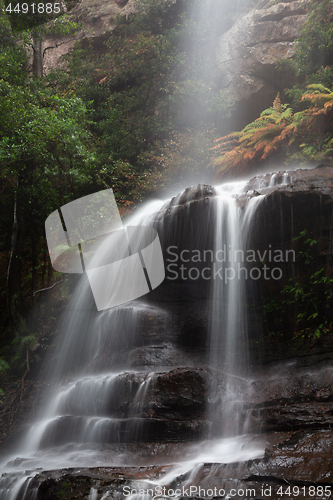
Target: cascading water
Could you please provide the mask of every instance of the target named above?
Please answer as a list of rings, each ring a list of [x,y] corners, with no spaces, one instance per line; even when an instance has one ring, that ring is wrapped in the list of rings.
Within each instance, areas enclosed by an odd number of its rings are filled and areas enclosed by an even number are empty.
[[[143,315],[151,316],[152,309],[147,302],[139,301],[98,313],[91,308],[91,292],[84,278],[78,286],[64,321],[64,331],[48,373],[50,379],[59,381],[50,392],[48,401],[28,433],[20,448],[4,466],[4,471],[12,473],[3,477],[0,486],[1,499],[8,500],[23,499],[32,478],[40,468],[48,470],[77,466],[93,467],[125,463],[130,459],[118,451],[117,457],[110,461],[109,445],[140,441],[154,421],[154,410],[149,407],[149,394],[154,388],[155,373],[145,368],[133,369],[132,356],[124,353],[140,340],[140,322]],[[178,475],[193,470],[189,480],[194,481],[198,464],[204,461],[228,463],[255,457],[262,453],[260,446],[253,446],[252,438],[240,437],[246,430],[242,425],[242,393],[238,381],[247,375],[246,332],[246,320],[244,306],[244,271],[239,275],[241,260],[233,257],[244,251],[253,216],[263,196],[252,197],[242,209],[238,206],[236,198],[241,196],[246,182],[229,184],[216,188],[217,195],[210,200],[213,225],[206,230],[214,233],[212,272],[211,288],[210,335],[210,368],[219,374],[212,386],[210,400],[220,391],[221,372],[223,376],[223,404],[217,423],[214,413],[209,416],[214,423],[209,442],[192,446],[189,458],[175,466],[159,483],[166,484]],[[176,215],[178,204],[187,196],[185,192],[169,203],[157,202],[147,205],[130,219],[129,225],[151,225],[159,210],[167,212],[172,206]],[[107,243],[103,242],[100,252],[107,252]],[[160,230],[164,232],[164,226],[160,224]],[[97,495],[91,491],[92,499]],[[224,261],[220,272],[221,260]]]
[[[244,317],[243,305],[244,295],[243,277],[237,276],[237,251],[242,249],[238,208],[233,194],[244,187],[244,185],[231,185],[221,186],[217,191],[218,195],[215,200],[216,206],[216,214],[214,248],[214,255],[212,289],[212,305],[210,333],[211,357],[210,363],[214,370],[223,370],[227,379],[222,413],[223,415],[222,422],[215,424],[214,434],[219,432],[221,436],[239,435],[238,413],[232,410],[237,401],[233,380],[240,368],[245,366],[244,342],[243,337],[244,327],[243,323]],[[219,387],[215,386],[212,392],[217,392]]]
[[[245,303],[245,284],[248,272],[244,258],[253,216],[263,196],[258,196],[251,198],[243,209],[239,208],[236,203],[235,197],[240,195],[246,186],[246,182],[222,185],[217,189],[215,234],[214,245],[214,254],[215,258],[212,285],[212,304],[210,333],[211,353],[210,365],[214,370],[223,371],[224,385],[223,403],[217,421],[214,417],[215,405],[213,405],[213,413],[210,418],[214,423],[212,434],[226,437],[242,435],[246,430],[241,419],[242,413],[242,394],[239,388],[239,380],[247,376],[249,364],[247,342],[247,323]],[[219,392],[219,382],[217,378],[212,390],[213,394]]]
[[[20,446],[2,465],[3,475],[0,481],[0,495],[3,500],[33,499],[38,490],[30,481],[41,470],[53,470],[65,467],[93,467],[136,463],[135,453],[118,446],[130,443],[149,441],[152,427],[154,436],[161,435],[164,424],[156,413],[156,396],[163,386],[163,373],[170,375],[179,366],[196,366],[196,358],[171,349],[169,343],[157,338],[157,330],[149,326],[157,317],[162,336],[171,329],[169,314],[159,306],[143,299],[100,312],[93,307],[92,293],[84,276],[77,287],[64,318],[63,334],[44,374],[53,385],[36,421],[32,424]],[[155,486],[168,484],[184,474],[184,485],[198,481],[204,462],[217,463],[231,463],[247,460],[262,455],[262,445],[247,433],[243,396],[247,389],[247,379],[249,366],[247,333],[248,329],[245,304],[249,270],[244,262],[244,256],[248,248],[256,213],[266,192],[291,181],[290,172],[280,172],[273,177],[269,175],[260,176],[252,181],[225,184],[214,189],[205,187],[187,189],[168,202],[157,201],[146,205],[129,219],[128,225],[154,225],[159,231],[161,242],[182,240],[183,250],[190,251],[192,246],[211,245],[208,255],[214,255],[210,263],[209,321],[208,329],[209,349],[208,363],[212,378],[208,398],[211,429],[207,440],[187,447],[185,459],[174,458],[174,466],[156,482]],[[97,264],[109,248],[106,239],[95,256]],[[206,214],[199,230],[192,214]],[[141,348],[148,342],[145,354],[154,356],[148,363]],[[183,240],[184,223],[189,225],[187,239]],[[198,197],[204,211],[194,209]],[[93,488],[89,496],[101,498]],[[191,239],[194,230],[197,239]],[[154,395],[155,404],[149,403]],[[211,195],[205,199],[206,190]],[[182,219],[177,215],[183,210]],[[170,221],[165,225],[166,216]]]
[[[17,472],[9,475],[5,474],[0,483],[0,496],[2,500],[15,500],[24,498],[31,479],[41,467],[45,470],[57,469],[66,466],[90,466],[103,465],[110,461],[103,453],[103,444],[108,443],[117,443],[129,439],[134,441],[140,431],[140,424],[136,418],[150,382],[150,375],[131,369],[131,364],[126,355],[121,359],[124,345],[135,345],[138,334],[138,326],[143,315],[152,313],[146,303],[141,301],[135,301],[127,305],[98,313],[92,305],[92,297],[88,281],[83,277],[78,285],[63,321],[63,331],[55,356],[43,376],[59,381],[50,392],[37,420],[31,427],[17,451],[7,463],[2,465],[3,471]],[[159,210],[164,202],[158,201],[147,204],[128,221],[128,225],[149,225],[152,214]],[[97,261],[109,250],[105,240],[99,250]],[[93,450],[96,444],[100,445],[96,454]]]

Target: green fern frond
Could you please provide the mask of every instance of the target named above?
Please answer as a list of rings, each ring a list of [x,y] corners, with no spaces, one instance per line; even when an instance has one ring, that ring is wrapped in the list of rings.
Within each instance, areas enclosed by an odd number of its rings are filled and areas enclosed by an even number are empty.
[[[4,373],[6,371],[10,369],[10,367],[8,363],[2,358],[0,358],[0,373]]]
[[[314,84],[307,85],[306,89],[307,88],[319,91],[319,92],[323,92],[332,93],[330,89],[329,89],[323,85],[322,84],[318,84],[314,83]]]

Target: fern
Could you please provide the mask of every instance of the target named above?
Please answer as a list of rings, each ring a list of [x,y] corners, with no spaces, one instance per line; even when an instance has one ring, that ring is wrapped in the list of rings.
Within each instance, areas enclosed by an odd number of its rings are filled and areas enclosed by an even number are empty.
[[[294,113],[289,105],[281,103],[279,94],[275,99],[272,107],[265,109],[257,119],[250,123],[239,132],[235,132],[217,140],[214,148],[219,155],[213,160],[212,165],[216,170],[219,178],[230,173],[242,174],[261,164],[265,164],[277,156],[282,158],[285,162],[298,159],[305,160],[314,159],[331,158],[333,144],[329,135],[330,142],[327,139],[327,135],[331,129],[333,120],[333,91],[320,84],[312,84],[307,87],[307,91],[302,95],[300,100],[308,104],[305,110]],[[319,137],[324,137],[321,144]],[[321,118],[325,115],[325,121]]]
[[[7,369],[8,371],[10,367],[9,365],[4,359],[0,357],[0,373],[3,373],[7,371]]]

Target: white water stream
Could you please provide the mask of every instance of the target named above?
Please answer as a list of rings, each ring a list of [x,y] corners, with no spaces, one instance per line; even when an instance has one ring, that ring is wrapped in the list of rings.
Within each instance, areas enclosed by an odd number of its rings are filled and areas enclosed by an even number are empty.
[[[18,448],[1,464],[0,495],[1,500],[24,500],[31,478],[41,470],[50,470],[68,467],[93,467],[137,463],[120,451],[116,455],[109,452],[108,445],[124,442],[124,436],[135,441],[138,431],[136,418],[142,410],[153,382],[153,372],[134,370],[126,364],[126,359],[118,361],[117,349],[138,336],[139,316],[149,307],[147,302],[140,300],[96,314],[91,308],[91,291],[84,277],[78,285],[63,322],[63,332],[55,355],[48,372],[50,379],[59,381],[52,386],[46,402]],[[240,257],[223,262],[222,279],[211,279],[210,368],[223,373],[226,386],[223,403],[222,418],[214,424],[210,440],[188,446],[186,454],[156,484],[169,484],[178,476],[187,474],[186,482],[193,481],[201,463],[229,463],[245,461],[263,455],[262,444],[246,434],[246,420],[242,419],[242,395],[236,382],[238,377],[246,377],[248,372],[248,361],[246,337],[247,331],[246,317],[244,305],[245,271],[239,273],[238,266],[243,264]],[[211,200],[214,216],[214,255],[225,248],[233,255],[241,256],[241,251],[245,251],[253,220],[264,195],[251,197],[243,208],[239,208],[236,200],[243,192],[246,182],[223,184],[217,188],[217,196]],[[128,220],[127,225],[151,225],[157,212],[167,205],[165,201],[155,201],[144,206]],[[101,358],[104,351],[111,352],[115,346],[114,365],[96,373],[95,361]],[[103,253],[108,251],[107,239],[101,247],[96,259],[103,258]],[[93,488],[90,494],[91,499],[99,498]],[[119,408],[124,407],[125,418],[119,416]],[[218,378],[212,392],[219,391]],[[272,177],[264,187],[271,187]],[[213,265],[221,266],[219,258]],[[209,416],[214,422],[214,414]]]

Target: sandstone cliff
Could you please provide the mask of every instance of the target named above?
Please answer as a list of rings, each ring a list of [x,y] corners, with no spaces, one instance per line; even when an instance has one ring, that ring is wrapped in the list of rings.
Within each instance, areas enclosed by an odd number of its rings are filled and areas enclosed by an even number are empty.
[[[276,63],[284,58],[291,59],[294,55],[298,37],[306,18],[306,5],[309,0],[276,3],[272,1],[260,0],[252,10],[238,12],[229,1],[226,5],[221,23],[222,32],[217,40],[214,49],[210,45],[206,50],[215,49],[217,62],[221,71],[221,88],[229,90],[236,103],[236,111],[228,125],[229,130],[239,129],[257,117],[261,111],[271,105],[277,93],[293,83],[290,76],[276,69]],[[80,0],[70,13],[72,19],[82,25],[84,29],[74,37],[51,37],[44,41],[43,48],[54,47],[45,51],[44,62],[45,71],[59,65],[61,56],[73,48],[75,40],[92,37],[103,42],[105,34],[114,28],[115,16],[119,14],[126,16],[135,11],[134,0]]]
[[[47,72],[51,69],[59,66],[63,55],[69,52],[74,46],[75,41],[85,38],[103,38],[103,35],[113,30],[115,25],[115,18],[118,14],[126,16],[135,11],[133,0],[80,0],[70,12],[71,19],[83,27],[81,31],[75,36],[48,36],[43,43],[43,49],[50,48],[44,52],[44,71]]]
[[[271,105],[278,92],[294,83],[288,75],[277,69],[276,63],[283,59],[290,59],[295,55],[296,39],[300,34],[306,18],[305,8],[308,0],[301,0],[288,3],[261,2],[256,8],[239,18],[230,29],[219,38],[216,49],[218,63],[222,71],[221,85],[230,91],[232,96],[238,104],[237,108],[242,112],[234,114],[238,116],[231,125],[231,129],[240,129],[250,122],[257,118],[261,111]]]

